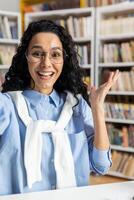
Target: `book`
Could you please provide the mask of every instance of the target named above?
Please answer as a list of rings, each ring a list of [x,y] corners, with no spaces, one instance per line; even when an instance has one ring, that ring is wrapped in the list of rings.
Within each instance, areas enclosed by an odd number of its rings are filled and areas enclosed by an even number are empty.
[[[3,21],[5,28],[6,37],[9,39],[13,38],[12,37],[9,24],[8,18],[9,17],[5,16],[3,17]]]
[[[15,21],[11,21],[10,19],[9,24],[11,34],[11,38],[14,39],[18,39],[18,31],[17,22]]]
[[[123,153],[123,157],[121,162],[119,166],[118,167],[117,171],[123,173],[123,170],[127,161],[128,161],[129,155],[128,153]]]
[[[122,161],[123,155],[121,152],[113,151],[112,156],[112,167],[111,165],[110,171],[117,171],[117,170],[119,166],[121,161]]]
[[[74,39],[74,27],[73,16],[69,16],[67,19],[67,27],[68,31]]]
[[[4,24],[3,20],[3,16],[0,16],[0,27],[2,38],[7,38],[7,37]]]
[[[127,160],[128,163],[126,169],[125,167],[125,171],[122,172],[127,176],[132,177],[134,177],[134,156],[132,155],[130,155],[128,161]]]
[[[128,147],[129,145],[128,135],[128,131],[127,127],[123,126],[122,129],[122,146],[124,147]]]

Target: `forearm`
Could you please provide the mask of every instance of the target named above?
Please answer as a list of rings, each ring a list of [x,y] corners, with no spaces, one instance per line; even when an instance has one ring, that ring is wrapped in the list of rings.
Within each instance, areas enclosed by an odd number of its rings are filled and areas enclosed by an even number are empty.
[[[94,144],[97,149],[104,150],[108,149],[110,144],[109,145],[109,140],[107,131],[106,127],[104,114],[104,110],[102,104],[101,106],[99,105],[95,105],[97,106],[93,106],[92,109],[94,123],[95,135],[94,140]]]

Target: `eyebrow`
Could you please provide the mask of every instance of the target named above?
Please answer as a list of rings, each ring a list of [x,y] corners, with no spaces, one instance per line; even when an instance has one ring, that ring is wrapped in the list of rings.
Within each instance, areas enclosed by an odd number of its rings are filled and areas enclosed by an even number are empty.
[[[41,49],[43,49],[42,46],[38,45],[33,45],[35,46],[32,46],[31,50],[36,48]],[[57,49],[62,50],[60,47],[53,47],[50,49]]]

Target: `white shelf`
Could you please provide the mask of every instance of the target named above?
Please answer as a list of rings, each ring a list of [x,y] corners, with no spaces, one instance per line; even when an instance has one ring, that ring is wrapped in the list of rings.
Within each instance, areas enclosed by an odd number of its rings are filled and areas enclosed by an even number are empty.
[[[20,16],[21,15],[17,12],[14,12],[10,11],[12,12],[8,11],[0,10],[0,15],[6,15],[4,16],[12,17],[16,18],[16,16]]]
[[[108,6],[104,6],[100,7],[99,6],[98,13],[100,13],[104,15],[116,15],[114,14],[118,15],[120,13],[124,13],[128,12],[133,11],[134,3],[132,2],[125,2],[123,3],[119,3]]]
[[[108,122],[116,123],[125,124],[133,124],[134,126],[134,120],[122,119],[108,118],[107,117],[105,121]]]
[[[130,34],[120,34],[116,35],[118,34],[107,35],[99,36],[99,40],[104,41],[114,41],[118,40],[116,41],[130,39],[134,39],[134,34],[132,33],[128,33]]]
[[[76,42],[80,43],[87,42],[91,42],[92,40],[92,36],[88,36],[90,37],[83,37],[85,38],[81,37],[77,38],[73,38],[74,42],[75,42],[78,43]]]
[[[0,44],[19,44],[20,40],[18,39],[14,39],[2,38],[4,39],[0,39]]]
[[[111,149],[125,152],[134,153],[134,148],[132,147],[124,147],[117,145],[111,145]]]
[[[108,175],[113,176],[114,176],[126,179],[133,180],[134,180],[134,177],[125,176],[124,174],[118,172],[110,171],[109,170]]]
[[[91,69],[92,67],[92,65],[90,64],[85,64],[80,67],[83,69]]]
[[[7,69],[11,66],[8,65],[0,65],[0,69]]]
[[[134,66],[134,62],[118,62],[114,63],[98,63],[98,67],[103,67],[103,68],[107,67],[105,68],[110,67],[114,67],[112,68],[116,67],[120,68],[125,67],[133,67]]]
[[[134,91],[112,91],[108,92],[108,95],[121,95],[134,96]]]

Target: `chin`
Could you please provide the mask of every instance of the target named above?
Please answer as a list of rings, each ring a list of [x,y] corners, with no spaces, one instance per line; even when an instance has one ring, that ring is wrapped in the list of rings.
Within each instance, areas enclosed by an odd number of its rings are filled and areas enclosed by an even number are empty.
[[[42,85],[41,87],[41,84],[38,88],[39,91],[43,93],[51,93],[53,89],[53,86],[51,85]]]

